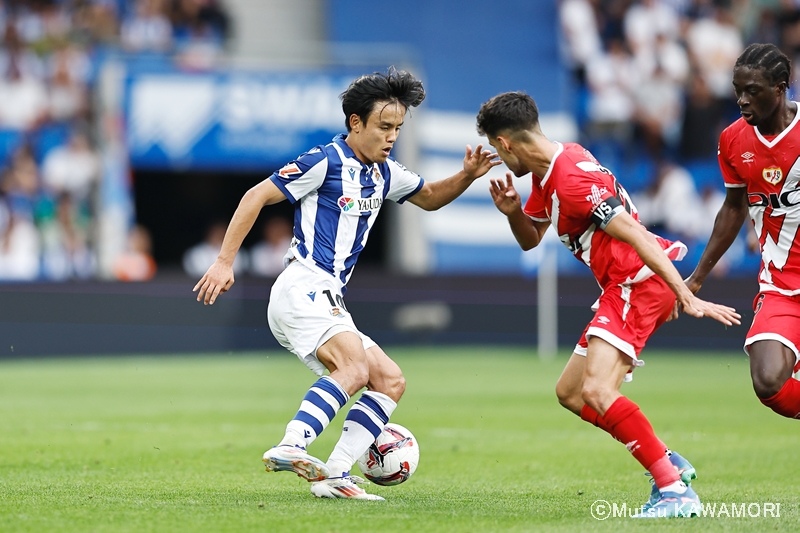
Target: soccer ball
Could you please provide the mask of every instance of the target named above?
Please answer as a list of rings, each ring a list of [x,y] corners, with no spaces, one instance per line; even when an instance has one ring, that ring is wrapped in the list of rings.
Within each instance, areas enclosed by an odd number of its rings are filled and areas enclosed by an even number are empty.
[[[419,460],[419,446],[412,433],[404,427],[393,423],[388,423],[375,441],[358,461],[359,468],[365,477],[370,481],[376,484],[386,486],[397,485],[406,481],[416,470]]]

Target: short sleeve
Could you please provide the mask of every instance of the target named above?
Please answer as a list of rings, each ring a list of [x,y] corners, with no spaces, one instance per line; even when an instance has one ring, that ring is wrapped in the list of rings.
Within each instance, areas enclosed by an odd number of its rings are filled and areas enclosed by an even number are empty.
[[[386,196],[386,199],[400,203],[402,203],[415,194],[420,191],[424,184],[424,179],[415,173],[410,171],[401,164],[394,160],[388,158],[387,165],[391,173],[389,181],[389,190]]]
[[[732,165],[730,156],[732,152],[731,143],[729,139],[728,130],[726,130],[721,133],[718,149],[718,159],[725,186],[728,188],[738,188],[746,186],[745,181],[741,178]]]
[[[559,189],[558,194],[561,201],[562,211],[570,211],[574,217],[591,220],[599,229],[604,229],[612,219],[626,210],[621,200],[616,197],[616,190],[614,186],[614,178],[607,170],[589,171],[581,169],[585,171],[572,176],[566,186]]]
[[[549,220],[546,210],[546,207],[541,187],[540,187],[534,182],[531,193],[523,209],[524,213],[533,220],[539,222],[544,222]]]
[[[300,156],[274,173],[270,178],[283,193],[291,203],[295,203],[302,198],[320,187],[324,181],[327,171],[327,158],[324,151],[321,147],[317,147]]]

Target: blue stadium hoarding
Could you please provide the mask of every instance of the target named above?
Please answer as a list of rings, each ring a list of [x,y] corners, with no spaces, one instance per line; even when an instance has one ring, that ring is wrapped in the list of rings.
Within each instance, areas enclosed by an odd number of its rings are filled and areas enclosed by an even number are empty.
[[[280,166],[313,146],[326,143],[344,130],[344,120],[338,96],[353,79],[353,75],[342,73],[310,72],[277,73],[273,72],[231,71],[208,73],[162,72],[131,73],[127,78],[125,96],[126,138],[132,166],[137,169],[227,170],[234,171],[268,171]]]

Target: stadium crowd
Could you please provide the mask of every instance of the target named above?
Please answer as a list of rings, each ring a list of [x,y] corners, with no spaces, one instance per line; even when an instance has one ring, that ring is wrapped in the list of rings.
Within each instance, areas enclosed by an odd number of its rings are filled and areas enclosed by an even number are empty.
[[[0,280],[58,280],[91,278],[96,275],[97,206],[101,174],[101,160],[97,148],[95,95],[99,62],[107,52],[170,54],[182,68],[199,69],[211,67],[223,51],[229,32],[229,17],[216,0],[6,0],[0,3],[0,188]],[[131,268],[122,264],[117,276],[126,279],[151,276],[155,268]],[[140,227],[131,234],[132,243],[147,243],[147,235],[137,237]],[[139,244],[130,248],[146,253],[147,246]]]
[[[578,91],[576,110],[583,142],[604,165],[612,169],[632,194],[645,224],[687,241],[706,242],[724,195],[716,159],[717,142],[722,129],[739,117],[731,83],[731,72],[738,55],[752,42],[775,42],[792,60],[800,55],[800,2],[787,0],[561,0],[560,17],[566,53]],[[740,238],[739,253],[744,253],[747,233]]]

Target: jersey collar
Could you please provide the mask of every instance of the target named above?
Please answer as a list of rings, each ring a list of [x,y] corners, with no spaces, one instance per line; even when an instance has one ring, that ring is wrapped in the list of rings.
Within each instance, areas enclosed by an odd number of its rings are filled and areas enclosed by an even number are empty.
[[[547,171],[545,175],[541,180],[540,185],[543,187],[549,178],[551,174],[556,161],[558,157],[564,150],[563,144],[559,142],[554,142],[558,147],[552,159]]]
[[[773,147],[783,138],[791,131],[800,118],[800,104],[796,103],[797,111],[793,120],[788,127],[775,137],[772,141],[768,141],[758,130],[757,126],[753,126],[756,135],[760,142],[769,148]]]

